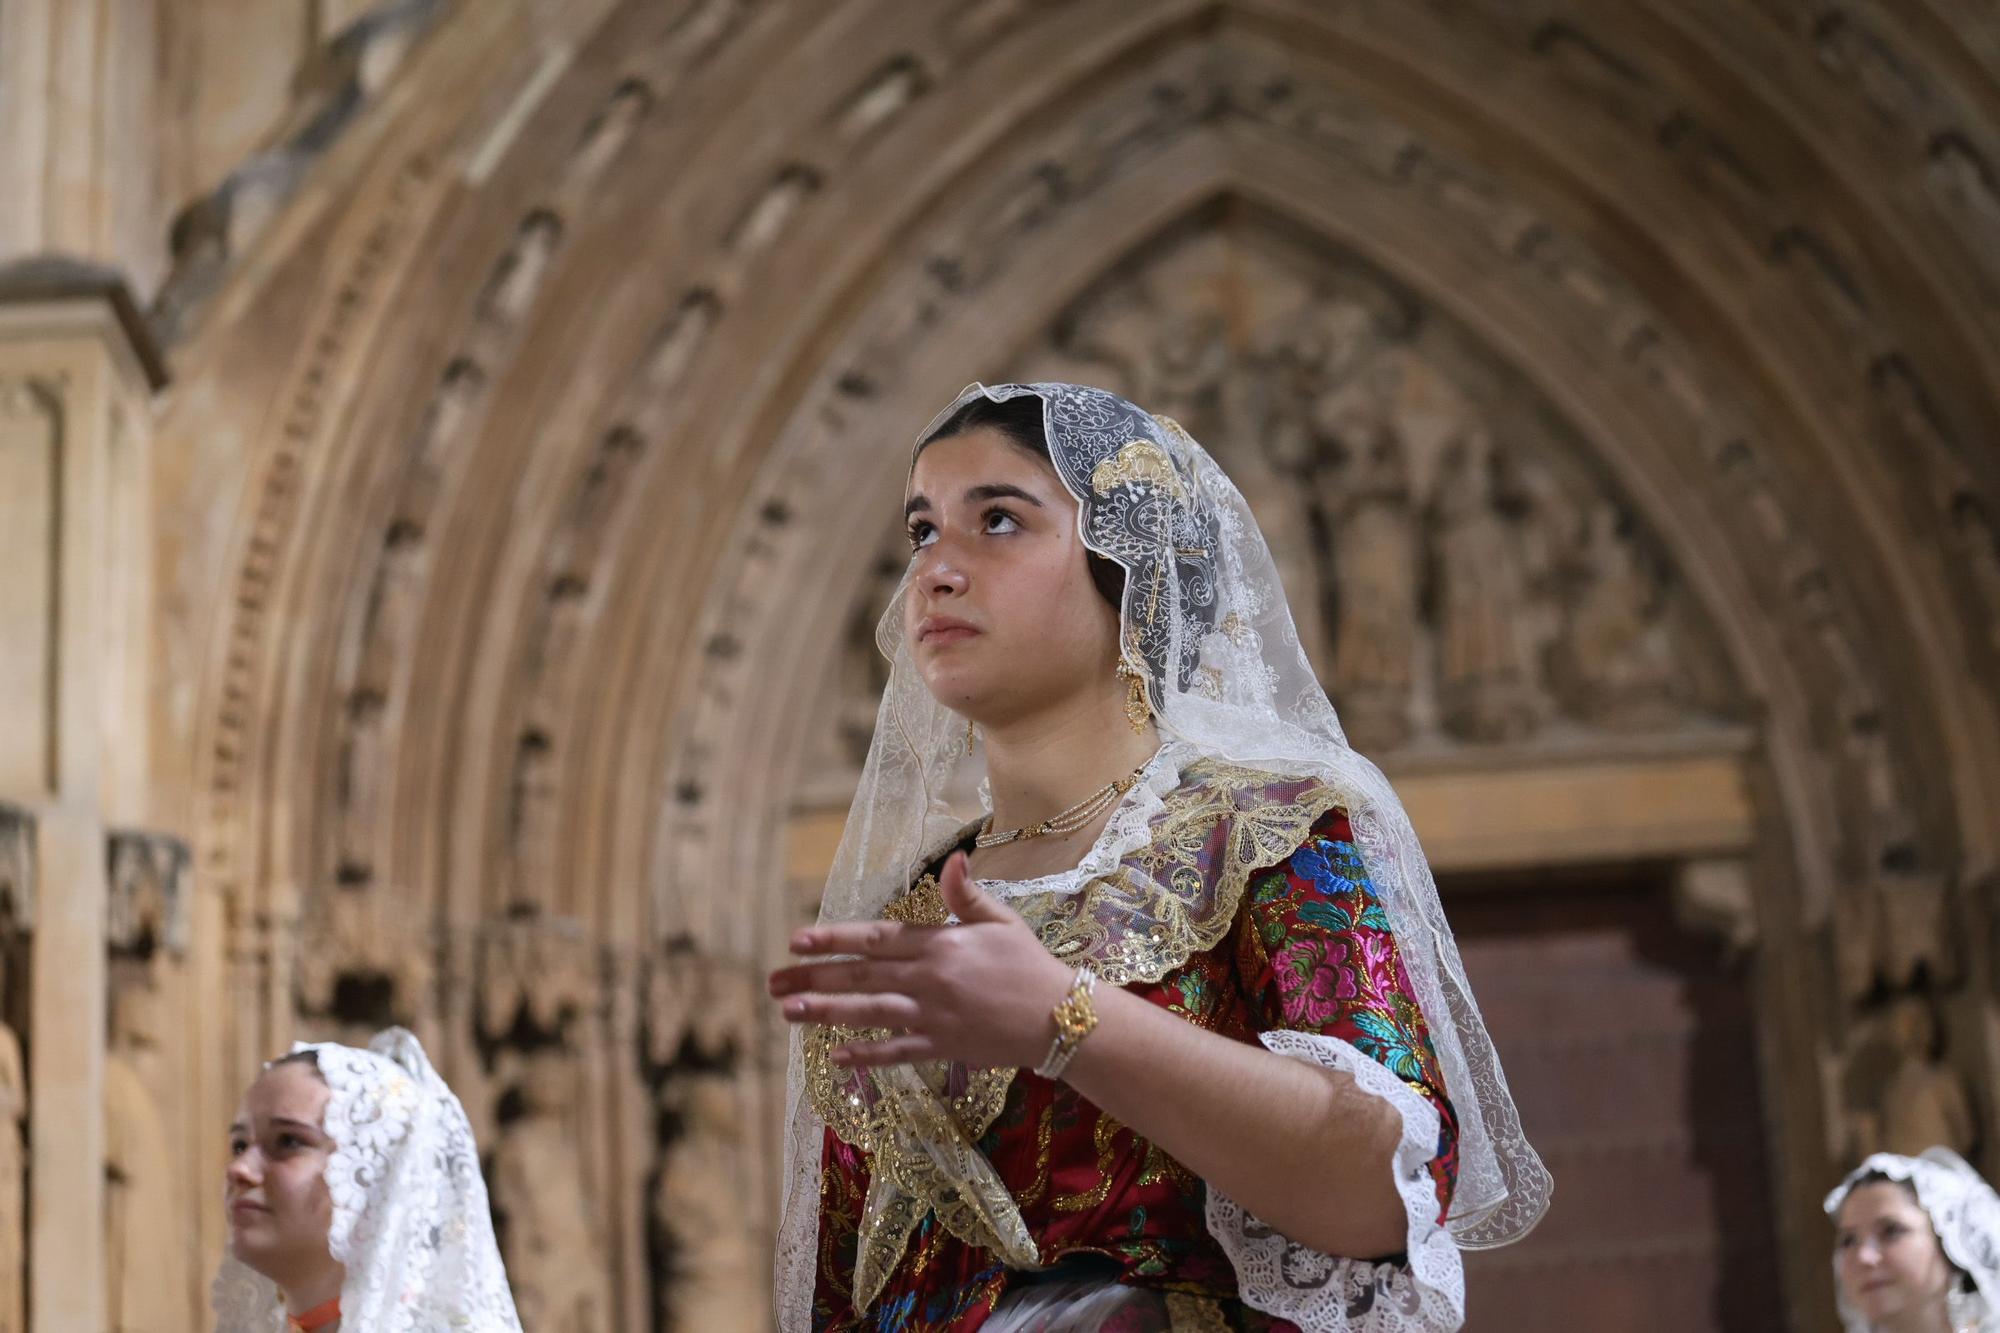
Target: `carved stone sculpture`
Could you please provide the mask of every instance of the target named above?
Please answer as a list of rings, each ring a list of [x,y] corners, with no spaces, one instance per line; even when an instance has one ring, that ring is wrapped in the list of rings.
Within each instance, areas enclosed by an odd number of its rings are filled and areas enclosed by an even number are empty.
[[[493,1205],[504,1221],[505,1260],[524,1329],[537,1333],[611,1333],[614,1307],[604,1239],[585,1183],[578,1137],[578,1069],[575,1054],[554,1047],[522,1056],[514,1087],[521,1113],[502,1127],[493,1180]]]
[[[1446,727],[1462,739],[1491,742],[1521,738],[1535,729],[1542,712],[1534,665],[1523,629],[1529,598],[1522,556],[1514,531],[1493,505],[1491,442],[1483,430],[1470,429],[1446,446],[1433,511],[1433,559],[1435,563],[1440,700]]]
[[[173,1168],[180,1155],[174,1152],[154,1088],[155,1068],[163,1036],[158,991],[149,981],[134,980],[113,989],[111,1040],[105,1063],[105,1258],[106,1308],[112,1333],[150,1333],[177,1327],[171,1303],[161,1299],[161,1287],[182,1273],[186,1219],[180,1217]]]

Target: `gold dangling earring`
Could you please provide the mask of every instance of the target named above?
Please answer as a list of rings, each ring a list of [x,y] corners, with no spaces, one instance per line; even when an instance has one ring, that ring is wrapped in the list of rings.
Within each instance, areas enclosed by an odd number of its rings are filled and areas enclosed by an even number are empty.
[[[969,756],[974,747],[975,741],[975,723],[968,717],[966,721],[965,742],[966,751]]]
[[[1126,715],[1134,733],[1143,734],[1152,715],[1152,711],[1144,683],[1144,673],[1130,665],[1127,661],[1120,659],[1116,673],[1129,681],[1129,689],[1125,709]]]

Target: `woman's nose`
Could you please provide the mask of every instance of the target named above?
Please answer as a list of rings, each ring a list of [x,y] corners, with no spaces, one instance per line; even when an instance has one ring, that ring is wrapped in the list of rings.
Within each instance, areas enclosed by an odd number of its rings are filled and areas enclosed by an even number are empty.
[[[945,552],[941,541],[932,545],[924,555],[917,582],[929,595],[948,595],[963,592],[965,585],[965,577],[958,561]]]
[[[254,1187],[261,1180],[261,1173],[254,1161],[257,1149],[251,1148],[235,1156],[230,1162],[225,1173],[226,1180],[240,1188]]]

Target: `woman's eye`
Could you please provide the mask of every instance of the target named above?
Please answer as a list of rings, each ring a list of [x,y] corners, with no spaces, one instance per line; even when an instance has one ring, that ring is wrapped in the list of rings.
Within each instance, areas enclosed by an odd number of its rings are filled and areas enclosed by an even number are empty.
[[[281,1134],[277,1141],[279,1148],[287,1151],[305,1146],[304,1140],[295,1134]]]
[[[987,512],[984,520],[986,533],[1016,531],[1020,525],[1012,514],[1002,509],[995,509]]]
[[[908,531],[908,537],[912,550],[922,549],[934,540],[935,531],[931,524],[924,522],[910,524]]]
[[[247,1145],[242,1139],[231,1139],[229,1146],[230,1154],[232,1158],[240,1156],[247,1150]]]

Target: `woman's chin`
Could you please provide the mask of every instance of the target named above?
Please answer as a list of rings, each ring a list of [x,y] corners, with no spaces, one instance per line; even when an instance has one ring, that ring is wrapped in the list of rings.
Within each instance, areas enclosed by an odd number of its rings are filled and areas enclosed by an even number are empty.
[[[1872,1321],[1903,1313],[1906,1303],[1903,1291],[1894,1287],[1858,1294],[1854,1303],[1858,1311],[1865,1317]]]
[[[932,668],[922,673],[924,684],[934,699],[944,707],[962,715],[975,717],[983,715],[981,704],[992,692],[982,673],[978,671],[955,669],[955,665],[933,663]]]

